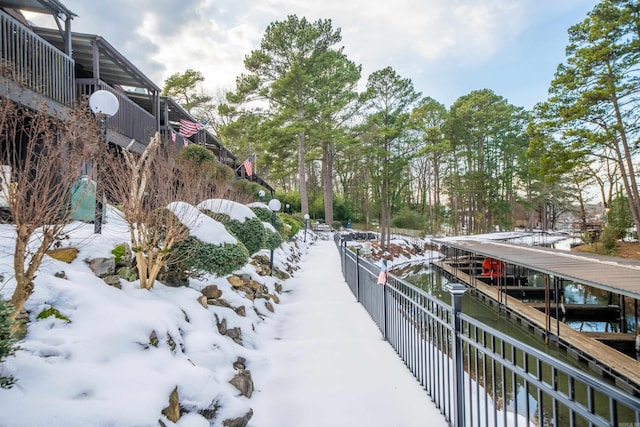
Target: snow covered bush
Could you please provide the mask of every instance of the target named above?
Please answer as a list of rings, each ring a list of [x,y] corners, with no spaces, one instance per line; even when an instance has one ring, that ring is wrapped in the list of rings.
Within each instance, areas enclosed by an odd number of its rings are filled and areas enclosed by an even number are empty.
[[[261,221],[270,223],[272,219],[272,212],[268,208],[258,207],[254,207],[251,207],[251,209]]]
[[[247,219],[243,222],[233,219],[228,218],[221,221],[225,226],[225,228],[234,234],[235,237],[242,242],[250,254],[254,253],[265,247],[266,241],[266,231],[260,219],[258,218],[251,218]]]
[[[193,278],[205,273],[214,274],[219,277],[227,275],[247,264],[249,256],[247,249],[242,243],[217,245],[203,242],[192,236],[176,244],[173,250],[180,252],[182,262],[176,266]]]
[[[282,243],[282,237],[279,233],[271,231],[272,230],[266,230],[266,245],[267,249],[274,250],[278,248]]]
[[[267,208],[259,207],[251,207],[251,209],[261,221],[269,223],[273,222],[272,221],[272,215],[273,215],[272,211]],[[275,225],[275,229],[282,233],[284,229],[284,225],[283,221],[280,216],[276,215]]]

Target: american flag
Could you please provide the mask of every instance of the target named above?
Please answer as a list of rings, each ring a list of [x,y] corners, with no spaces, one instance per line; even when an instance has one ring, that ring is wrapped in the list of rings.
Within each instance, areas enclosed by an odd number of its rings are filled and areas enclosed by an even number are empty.
[[[174,144],[176,142],[177,136],[177,135],[173,129],[170,129],[171,140]]]
[[[247,176],[251,176],[253,172],[252,168],[251,157],[250,157],[245,160],[242,165],[244,168]]]
[[[202,124],[194,122],[184,119],[180,119],[180,124],[179,133],[188,138],[189,137],[196,133],[204,127]]]

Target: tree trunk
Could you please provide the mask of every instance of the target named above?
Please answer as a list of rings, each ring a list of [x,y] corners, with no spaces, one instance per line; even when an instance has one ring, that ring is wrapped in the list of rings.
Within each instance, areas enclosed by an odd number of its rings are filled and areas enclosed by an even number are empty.
[[[615,91],[612,95],[612,101],[614,108],[624,155],[617,148],[618,160],[620,164],[620,172],[627,195],[629,205],[633,218],[636,231],[640,233],[640,194],[637,186],[635,170],[633,164],[632,157],[627,140],[626,133]]]
[[[326,224],[331,224],[333,221],[333,188],[332,184],[333,170],[333,146],[329,141],[323,145],[322,181],[324,202],[325,220]]]
[[[301,205],[301,212],[303,215],[309,213],[308,197],[307,190],[306,180],[305,161],[305,133],[301,131],[298,135],[298,164],[299,186]]]

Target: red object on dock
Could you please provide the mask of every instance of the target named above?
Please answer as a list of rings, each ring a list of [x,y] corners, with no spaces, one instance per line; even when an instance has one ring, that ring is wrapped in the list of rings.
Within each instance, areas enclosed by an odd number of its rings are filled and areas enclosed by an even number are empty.
[[[501,277],[505,277],[505,265],[503,261],[498,260],[494,258],[486,257],[482,264],[482,271],[481,276],[492,277],[490,278]]]

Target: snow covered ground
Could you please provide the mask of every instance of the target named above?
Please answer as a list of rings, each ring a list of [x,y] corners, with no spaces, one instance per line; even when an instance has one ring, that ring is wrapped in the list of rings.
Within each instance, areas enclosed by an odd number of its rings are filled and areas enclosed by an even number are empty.
[[[85,259],[110,256],[113,246],[129,241],[126,226],[110,210],[101,235],[93,234],[93,224],[75,224],[64,244],[81,249],[77,258],[69,264],[47,257],[37,277],[35,291],[27,303],[29,325],[27,337],[19,343],[20,349],[0,365],[0,376],[13,376],[17,382],[12,389],[0,389],[0,427],[151,426],[159,425],[189,427],[222,426],[224,420],[238,419],[252,412],[249,427],[375,426],[444,426],[448,424],[348,290],[341,275],[338,254],[332,241],[317,240],[309,230],[306,244],[300,238],[275,251],[274,266],[284,269],[289,259],[300,258],[299,269],[288,281],[259,275],[250,263],[240,270],[274,294],[281,285],[280,301],[271,313],[264,299],[250,299],[233,288],[225,277],[207,277],[191,281],[189,287],[172,288],[159,283],[150,291],[139,289],[139,283],[121,280],[122,290],[107,285],[90,271]],[[12,274],[13,231],[6,225],[0,228],[0,295],[8,299],[13,291]],[[240,359],[251,374],[255,390],[250,399],[229,383],[238,373]],[[206,285],[216,285],[232,308],[213,305],[204,307],[197,301]],[[177,390],[184,413],[175,424],[162,415],[173,389]],[[219,331],[222,321],[227,329],[238,328],[242,335],[242,346]],[[53,306],[69,320],[52,317],[37,319],[39,313]]]
[[[361,305],[357,301],[342,278],[338,253],[333,242],[320,240],[312,248],[300,272],[286,284],[291,293],[282,298],[282,306],[275,316],[264,323],[258,330],[260,337],[269,337],[262,347],[263,362],[254,365],[259,372],[264,372],[261,380],[256,380],[256,394],[252,401],[256,413],[249,425],[257,427],[396,426],[448,426],[447,422],[389,344],[383,340],[382,335]]]

